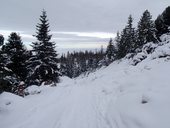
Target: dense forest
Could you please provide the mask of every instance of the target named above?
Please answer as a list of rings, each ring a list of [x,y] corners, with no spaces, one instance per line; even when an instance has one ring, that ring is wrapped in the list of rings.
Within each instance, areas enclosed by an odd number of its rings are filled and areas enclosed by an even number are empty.
[[[28,50],[24,44],[19,34],[12,32],[5,43],[3,35],[0,35],[0,92],[6,91],[14,93],[22,96],[25,95],[21,93],[23,89],[31,85],[43,85],[50,84],[55,87],[59,81],[60,83],[60,76],[67,76],[71,78],[74,78],[84,74],[84,75],[94,71],[104,66],[107,66],[111,63],[116,60],[120,60],[125,57],[130,58],[142,51],[144,47],[148,53],[151,53],[153,48],[153,44],[157,44],[160,40],[160,36],[166,33],[170,33],[170,5],[153,21],[152,16],[148,10],[144,11],[136,27],[133,24],[133,18],[130,14],[127,21],[127,24],[122,31],[118,32],[116,38],[113,39],[111,38],[106,49],[101,48],[101,50],[95,51],[75,52],[71,53],[63,54],[59,57],[56,49],[56,43],[51,41],[52,35],[50,35],[49,23],[47,17],[46,11],[44,9],[42,12],[39,23],[36,26],[36,31],[34,36],[37,41],[31,43],[32,50]],[[135,65],[139,62],[135,62],[134,65]]]

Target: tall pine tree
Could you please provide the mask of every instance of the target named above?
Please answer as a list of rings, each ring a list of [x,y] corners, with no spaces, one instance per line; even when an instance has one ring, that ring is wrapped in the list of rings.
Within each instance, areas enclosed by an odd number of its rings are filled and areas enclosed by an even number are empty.
[[[156,32],[158,39],[162,34],[169,33],[170,31],[170,6],[168,6],[163,12],[161,15],[159,15],[155,21],[155,25],[157,30],[157,34]]]
[[[1,47],[4,43],[4,39],[3,35],[0,35],[0,45]]]
[[[6,65],[17,77],[20,81],[25,81],[25,80],[27,73],[26,67],[25,63],[26,65],[26,60],[28,59],[26,54],[26,50],[25,46],[24,46],[20,36],[17,33],[13,32],[9,35],[8,42],[2,47],[3,53],[5,53],[8,59],[8,60],[6,64]]]
[[[149,11],[147,10],[145,11],[144,12],[139,22],[138,21],[137,34],[137,43],[135,47],[137,48],[141,48],[142,46],[148,42],[156,42],[156,38],[155,33],[156,31],[154,23],[152,19],[152,17]]]
[[[164,22],[167,26],[168,28],[170,25],[170,6],[168,6],[164,11],[162,14],[164,19]],[[169,32],[169,31],[168,30],[168,32]]]
[[[1,43],[2,47],[2,49],[0,49],[0,92],[4,91],[11,92],[15,93],[15,88],[19,83],[22,79],[25,73],[25,70],[21,70],[24,68],[22,64],[22,63],[25,58],[22,58],[22,54],[24,50],[20,37],[15,33],[11,33],[11,35],[9,37],[8,41],[4,46],[2,41]],[[0,40],[3,41],[4,41],[4,38]]]
[[[2,47],[4,43],[4,39],[3,35],[0,35],[0,93],[4,91],[11,91],[11,84],[10,86],[7,80],[5,80],[5,79],[8,74],[9,74],[9,72],[6,66],[6,62],[7,58],[6,56],[3,52],[1,48]]]
[[[124,57],[129,53],[134,53],[135,51],[136,37],[135,38],[136,33],[135,32],[135,27],[134,29],[132,22],[133,24],[133,19],[131,15],[128,18],[128,22],[126,26],[123,30],[120,37],[119,41],[117,43],[117,51],[116,58],[119,59],[123,58]]]
[[[36,37],[37,41],[32,43],[32,45],[33,51],[32,49],[33,54],[28,63],[29,64],[28,67],[29,70],[28,81],[29,84],[37,84],[39,85],[43,83],[44,82],[49,84],[53,83],[55,86],[59,81],[59,72],[57,55],[55,48],[55,42],[50,41],[52,36],[52,35],[49,34],[50,30],[49,29],[49,23],[48,23],[46,11],[45,12],[43,9],[42,14],[40,17],[40,23],[37,24],[36,29],[37,30],[36,35],[33,35]]]
[[[113,40],[111,38],[110,40],[106,50],[106,54],[107,60],[108,58],[111,63],[113,61],[115,57],[116,49],[114,45],[113,44]]]

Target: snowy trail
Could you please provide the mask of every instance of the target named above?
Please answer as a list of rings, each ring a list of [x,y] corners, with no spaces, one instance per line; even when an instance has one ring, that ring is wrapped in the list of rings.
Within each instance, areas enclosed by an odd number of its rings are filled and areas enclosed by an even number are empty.
[[[100,113],[101,113],[99,109],[97,109],[98,103],[97,105],[97,100],[92,88],[88,86],[75,86],[71,88],[71,91],[69,95],[63,100],[67,100],[67,108],[65,108],[64,112],[61,116],[60,120],[61,120],[61,122],[59,121],[56,125],[56,128],[66,128],[70,127],[79,128],[108,128],[108,126],[105,120],[101,115]],[[62,109],[61,111],[63,111]]]
[[[17,102],[8,106],[9,115],[4,113],[4,117],[0,115],[0,121],[2,118],[3,122],[0,124],[0,128],[4,126],[7,128],[113,128],[107,118],[107,114],[108,106],[111,100],[117,100],[117,96],[120,91],[119,86],[120,86],[118,81],[115,81],[116,77],[121,77],[116,75],[115,74],[115,78],[110,78],[113,76],[107,76],[103,70],[108,72],[109,68],[99,71],[98,75],[95,73],[91,74],[89,77],[81,78],[74,80],[64,80],[59,86],[55,87],[44,87],[41,93],[37,95],[33,95],[25,97],[22,101]],[[124,71],[121,73],[126,74]],[[117,67],[116,70],[120,70]]]
[[[41,94],[38,96],[34,98],[31,96],[26,97],[26,100],[21,104],[16,104],[15,109],[16,107],[15,111],[10,110],[12,111],[11,115],[16,115],[15,117],[13,116],[7,116],[3,117],[4,119],[3,123],[0,123],[0,127],[3,126],[8,126],[5,128],[61,128],[110,128],[105,117],[104,118],[103,112],[104,111],[100,110],[99,106],[103,105],[102,100],[99,99],[101,94],[101,91],[94,86],[86,85],[87,84],[82,85],[76,84],[77,85],[65,86],[66,87],[61,86],[50,89],[51,93],[47,95]],[[25,109],[25,105],[27,109],[26,111]],[[0,119],[3,118],[0,115]],[[18,122],[20,123],[15,123]]]

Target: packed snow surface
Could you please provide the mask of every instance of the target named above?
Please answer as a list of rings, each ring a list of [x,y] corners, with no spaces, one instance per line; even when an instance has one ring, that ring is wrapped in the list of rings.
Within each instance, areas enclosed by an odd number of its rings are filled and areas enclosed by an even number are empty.
[[[166,56],[170,48],[168,44],[166,48],[161,46],[152,54],[135,66],[131,65],[129,60],[125,59],[121,61],[112,63],[110,66],[103,68],[85,77],[80,77],[76,79],[70,79],[66,77],[61,77],[61,82],[57,87],[44,86],[36,87],[38,86],[33,86],[28,89],[33,95],[29,95],[23,98],[10,93],[5,92],[0,95],[0,128],[170,128],[170,57],[159,58],[159,53],[163,54],[162,49],[166,49]],[[38,91],[40,93],[33,93]]]

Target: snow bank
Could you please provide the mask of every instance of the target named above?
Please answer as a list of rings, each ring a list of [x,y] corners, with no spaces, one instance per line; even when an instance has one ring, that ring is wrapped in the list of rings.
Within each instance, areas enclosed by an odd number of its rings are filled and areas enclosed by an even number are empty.
[[[40,87],[36,85],[31,85],[33,86],[30,86],[24,90],[25,95],[32,95],[39,94],[41,92]]]
[[[11,108],[12,110],[14,106],[23,102],[24,99],[21,97],[17,95],[11,93],[5,92],[3,92],[0,96],[0,114],[2,117],[5,113],[6,114],[11,111]]]
[[[170,104],[170,84],[169,86],[170,81],[168,77],[169,77],[170,71],[170,67],[167,65],[170,65],[170,62],[164,62],[164,59],[156,59],[158,60],[154,60],[147,62],[143,62],[136,66],[135,72],[129,71],[128,76],[121,78],[122,82],[121,83],[121,90],[115,98],[117,100],[112,100],[108,108],[107,115],[107,119],[108,119],[111,126],[113,127],[128,128],[126,127],[133,128],[169,128],[170,126],[169,121],[170,123],[170,114],[169,110]]]

